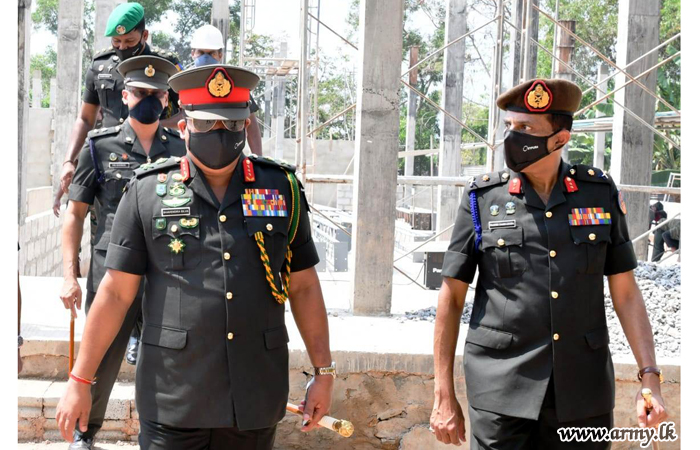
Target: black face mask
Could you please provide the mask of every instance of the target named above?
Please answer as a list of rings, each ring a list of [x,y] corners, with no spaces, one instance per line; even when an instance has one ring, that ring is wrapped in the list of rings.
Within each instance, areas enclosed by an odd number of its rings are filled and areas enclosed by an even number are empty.
[[[515,172],[520,172],[527,167],[550,154],[547,148],[548,139],[557,134],[561,129],[548,136],[537,136],[510,130],[507,134],[504,143],[505,162],[508,167]]]
[[[135,46],[126,48],[125,50],[115,49],[117,55],[122,62],[129,58],[138,55],[141,51],[145,45],[140,40]]]
[[[129,115],[140,123],[147,124],[152,124],[158,120],[164,108],[160,100],[150,94],[149,96],[145,97],[135,106],[129,109]]]
[[[237,159],[240,155],[244,147],[246,137],[244,129],[240,131],[233,132],[226,129],[219,129],[201,133],[189,133],[189,149],[195,157],[207,167],[213,169],[219,169],[227,166]]]

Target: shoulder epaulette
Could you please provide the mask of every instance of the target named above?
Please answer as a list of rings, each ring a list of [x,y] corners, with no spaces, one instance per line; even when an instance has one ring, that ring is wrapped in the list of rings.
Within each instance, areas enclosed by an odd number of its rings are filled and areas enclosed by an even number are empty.
[[[180,135],[178,130],[167,127],[163,127],[163,130],[173,136],[180,138]]]
[[[112,127],[95,129],[88,131],[88,139],[92,139],[109,135],[112,135],[117,133],[121,130],[121,126],[114,126]]]
[[[100,57],[116,53],[116,51],[112,46],[101,49],[94,54],[93,59],[96,59]]]
[[[284,161],[263,156],[262,157],[252,153],[249,157],[255,162],[266,164],[268,165],[280,167],[284,169],[292,172],[296,172],[296,168],[295,166]]]
[[[569,171],[570,175],[575,176],[577,180],[592,182],[610,183],[611,179],[603,170],[590,166],[582,164],[579,164],[572,167]]]
[[[164,168],[169,170],[175,167],[179,167],[181,158],[179,157],[171,157],[169,158],[163,158],[151,163],[142,164],[141,166],[134,171],[134,177],[141,178],[150,173],[154,173],[158,171],[162,171]]]
[[[177,55],[175,53],[164,50],[157,47],[152,47],[151,49],[152,53],[158,56],[169,60],[175,64],[179,63],[179,59]]]
[[[493,172],[476,176],[477,177],[470,177],[467,181],[466,189],[470,191],[484,188],[486,187],[498,185],[506,183],[510,178],[510,174],[505,170]]]

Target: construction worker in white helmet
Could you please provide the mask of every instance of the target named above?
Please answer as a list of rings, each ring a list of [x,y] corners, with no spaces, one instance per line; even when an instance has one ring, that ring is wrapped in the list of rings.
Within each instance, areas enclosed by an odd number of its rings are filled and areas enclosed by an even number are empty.
[[[213,25],[207,24],[197,29],[194,33],[191,43],[191,56],[193,60],[194,67],[215,64],[222,64],[224,55],[224,41],[221,31]],[[251,92],[250,119],[251,124],[247,129],[247,143],[252,153],[262,156],[262,140],[259,126],[257,124],[255,113],[259,108],[254,99]]]

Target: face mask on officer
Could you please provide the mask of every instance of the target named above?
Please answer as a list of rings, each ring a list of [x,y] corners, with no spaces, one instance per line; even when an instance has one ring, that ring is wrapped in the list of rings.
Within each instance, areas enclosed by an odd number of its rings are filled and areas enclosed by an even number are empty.
[[[246,130],[249,120],[229,120],[219,121],[187,118],[188,137],[187,141],[188,149],[202,164],[211,169],[221,169],[233,163],[241,154],[245,146],[246,136]],[[213,129],[217,122],[223,122],[225,128]]]
[[[194,61],[194,66],[197,67],[203,66],[207,65],[218,64],[221,62],[209,53],[204,53],[197,57]]]
[[[129,101],[129,97],[125,97],[124,101],[129,107],[129,113],[130,117],[143,124],[152,124],[159,120],[159,118],[164,108],[164,100],[167,92],[162,90],[156,90],[129,88],[126,91],[130,93],[131,101]],[[135,104],[134,99],[141,99]]]
[[[138,41],[135,45],[128,47],[124,49],[120,49],[120,44],[115,45],[114,39],[112,44],[118,57],[119,57],[121,61],[124,61],[131,57],[139,55],[145,47],[145,42],[147,38],[147,32],[145,29],[141,34]]]
[[[515,172],[519,172],[550,154],[547,146],[548,140],[562,130],[562,128],[547,136],[536,136],[512,130],[507,132],[504,142],[504,153],[506,165]],[[552,150],[552,152],[562,148],[564,144]]]

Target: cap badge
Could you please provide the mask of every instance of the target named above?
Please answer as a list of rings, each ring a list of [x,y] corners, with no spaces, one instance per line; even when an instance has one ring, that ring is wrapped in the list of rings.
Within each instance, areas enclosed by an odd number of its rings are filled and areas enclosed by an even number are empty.
[[[232,90],[232,84],[230,80],[226,71],[222,68],[217,68],[212,76],[208,82],[207,87],[209,93],[214,97],[220,98],[228,96]]]
[[[552,100],[552,94],[546,84],[541,80],[536,80],[529,89],[525,92],[525,104],[528,109],[533,112],[544,112],[551,106]]]
[[[152,65],[148,65],[145,69],[144,72],[147,77],[149,77],[149,78],[154,76],[156,72]]]
[[[117,34],[121,35],[125,34],[126,30],[126,28],[122,25],[118,25],[116,28],[116,30]]]

